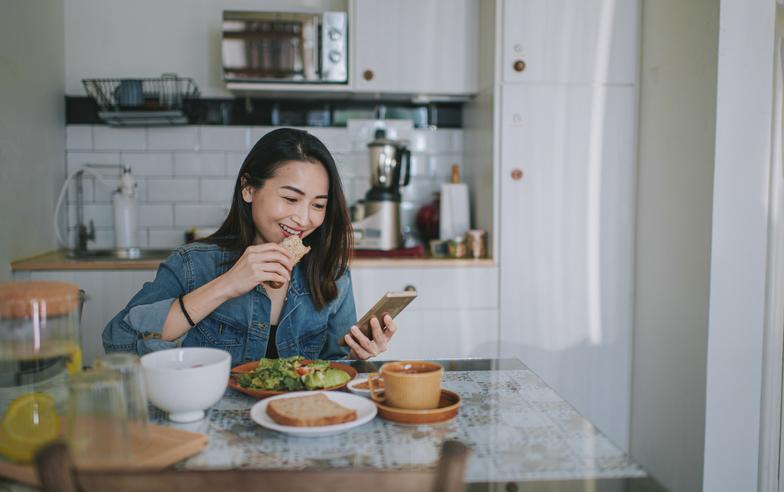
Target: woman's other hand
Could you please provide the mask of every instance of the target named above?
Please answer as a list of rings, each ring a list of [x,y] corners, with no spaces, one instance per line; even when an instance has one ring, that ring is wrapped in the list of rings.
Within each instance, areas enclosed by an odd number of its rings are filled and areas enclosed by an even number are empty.
[[[292,261],[287,250],[279,244],[273,243],[265,243],[263,244],[249,246],[229,271],[221,276],[228,298],[238,297],[250,291],[263,282],[284,283],[289,282],[292,268]]]
[[[388,344],[396,331],[396,325],[390,314],[385,314],[383,318],[384,322],[384,327],[382,328],[377,318],[373,317],[370,322],[371,330],[373,336],[372,340],[365,336],[356,325],[352,326],[350,332],[345,335],[345,340],[350,348],[350,352],[349,357],[353,359],[364,360],[377,356],[387,350]]]

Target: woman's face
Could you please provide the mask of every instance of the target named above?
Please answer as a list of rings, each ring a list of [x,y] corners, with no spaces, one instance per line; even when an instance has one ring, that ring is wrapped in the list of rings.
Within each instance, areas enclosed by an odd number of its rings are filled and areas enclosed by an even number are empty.
[[[329,188],[328,173],[322,164],[302,161],[288,161],[279,167],[275,175],[258,188],[247,186],[242,190],[243,199],[251,205],[253,219],[256,231],[256,244],[268,242],[278,243],[288,236],[297,235],[303,238],[310,234],[324,222]]]

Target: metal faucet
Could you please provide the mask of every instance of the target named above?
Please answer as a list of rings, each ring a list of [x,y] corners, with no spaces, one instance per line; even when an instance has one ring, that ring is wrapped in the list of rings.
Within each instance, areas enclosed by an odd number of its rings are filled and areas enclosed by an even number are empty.
[[[95,240],[95,230],[94,221],[91,219],[88,226],[84,224],[83,210],[84,206],[83,176],[85,172],[85,169],[97,179],[96,185],[100,182],[105,186],[112,188],[113,186],[106,181],[99,175],[95,173],[94,169],[107,169],[118,170],[120,176],[125,169],[131,170],[125,166],[114,164],[86,164],[75,174],[76,186],[76,209],[77,241],[76,247],[73,252],[76,255],[87,252],[87,242],[91,240]]]
[[[89,223],[89,229],[83,222],[83,210],[84,206],[83,191],[83,179],[84,171],[80,169],[75,176],[76,180],[76,211],[77,233],[77,244],[75,249],[75,253],[79,253],[87,251],[87,244],[88,240],[95,240],[95,232],[94,221],[91,219]]]

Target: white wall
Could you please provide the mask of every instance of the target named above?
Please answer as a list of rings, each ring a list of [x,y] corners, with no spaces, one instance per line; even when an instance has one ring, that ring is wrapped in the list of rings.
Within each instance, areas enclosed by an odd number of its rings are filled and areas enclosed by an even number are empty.
[[[161,73],[172,72],[184,77],[192,77],[205,97],[229,96],[221,77],[221,63],[220,46],[223,10],[282,10],[287,11],[328,10],[347,11],[347,0],[132,0],[65,0],[65,94],[70,95],[85,95],[81,80],[87,78],[158,77]]]
[[[711,218],[719,0],[645,0],[643,4],[640,88],[639,153],[637,217],[635,328],[633,362],[631,437],[631,455],[671,491],[698,491],[701,485],[704,428],[705,366],[707,346]]]
[[[52,224],[52,212],[56,195],[64,178],[64,103],[62,90],[64,82],[63,23],[63,4],[58,0],[29,2],[4,2],[0,19],[0,281],[10,279],[10,261],[22,255],[31,255],[53,249],[55,245]]]
[[[709,339],[707,365],[704,491],[754,491],[758,485],[765,307],[769,206],[770,149],[772,116],[775,18],[775,0],[721,0],[720,37],[719,46],[712,248]]]

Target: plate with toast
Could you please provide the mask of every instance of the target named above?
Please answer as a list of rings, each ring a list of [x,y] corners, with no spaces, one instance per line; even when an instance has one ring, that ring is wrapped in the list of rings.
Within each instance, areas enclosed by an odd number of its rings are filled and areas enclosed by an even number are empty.
[[[263,427],[290,435],[308,437],[319,437],[341,433],[370,421],[376,416],[377,410],[376,405],[366,398],[345,392],[331,391],[302,391],[273,396],[259,401],[250,410],[251,419]]]

